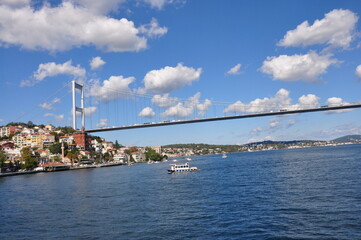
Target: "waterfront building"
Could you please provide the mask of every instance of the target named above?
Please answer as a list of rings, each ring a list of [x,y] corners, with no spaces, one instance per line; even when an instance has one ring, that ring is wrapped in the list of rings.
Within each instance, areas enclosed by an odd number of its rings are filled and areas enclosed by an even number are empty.
[[[115,154],[113,157],[113,161],[116,162],[122,163],[124,164],[128,162],[128,155],[124,153],[120,154]]]
[[[151,146],[148,148],[152,148],[151,149],[155,150],[156,153],[161,154],[162,152],[162,147],[160,146]]]
[[[73,134],[74,141],[77,146],[80,150],[90,150],[91,148],[91,136],[84,132],[77,132]]]
[[[132,153],[132,156],[135,162],[142,162],[146,160],[145,154],[140,152],[136,152]]]

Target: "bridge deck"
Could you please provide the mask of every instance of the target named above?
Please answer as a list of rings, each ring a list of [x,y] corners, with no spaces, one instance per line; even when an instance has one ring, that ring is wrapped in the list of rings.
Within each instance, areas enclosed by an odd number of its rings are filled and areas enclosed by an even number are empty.
[[[238,115],[218,117],[187,120],[166,121],[154,123],[144,124],[138,124],[126,126],[115,127],[111,127],[96,129],[90,129],[84,131],[90,133],[95,132],[99,132],[110,131],[142,128],[173,125],[184,124],[216,121],[236,119],[245,118],[249,118],[269,116],[280,115],[294,114],[310,112],[314,112],[327,111],[347,109],[360,108],[361,104],[351,104],[349,105],[330,107],[323,107],[307,109],[297,110],[292,110],[273,112],[269,112],[249,114]]]

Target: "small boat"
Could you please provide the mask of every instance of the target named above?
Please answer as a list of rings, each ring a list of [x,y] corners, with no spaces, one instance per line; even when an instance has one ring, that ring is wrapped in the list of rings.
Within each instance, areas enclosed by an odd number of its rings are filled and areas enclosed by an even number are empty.
[[[171,161],[176,162],[179,160],[175,159]]]
[[[226,153],[223,153],[222,156],[222,158],[227,158],[227,157]]]
[[[198,171],[197,167],[190,167],[188,162],[184,164],[171,164],[168,170],[169,175],[170,174],[174,173],[178,173],[193,172]]]
[[[191,161],[192,159],[189,157],[186,158],[187,161]]]

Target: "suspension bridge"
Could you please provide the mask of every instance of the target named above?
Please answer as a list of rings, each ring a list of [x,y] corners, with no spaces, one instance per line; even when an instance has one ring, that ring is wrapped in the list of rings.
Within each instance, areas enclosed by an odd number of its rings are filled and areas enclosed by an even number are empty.
[[[45,102],[34,107],[36,108],[45,104],[54,105],[62,99],[67,100],[70,106],[70,99],[72,99],[71,116],[65,120],[64,115],[57,115],[54,113],[46,113],[42,115],[42,112],[52,109],[43,109],[33,117],[38,116],[42,119],[53,116],[59,120],[67,121],[68,126],[71,118],[73,128],[89,133],[144,128],[219,121],[237,119],[254,118],[270,116],[287,115],[314,112],[339,111],[347,111],[361,107],[361,102],[353,103],[343,103],[328,105],[314,104],[310,105],[304,104],[287,104],[274,98],[267,98],[269,101],[261,104],[252,102],[247,104],[239,102],[234,103],[220,102],[207,99],[201,101],[199,93],[187,99],[172,97],[168,94],[158,95],[141,94],[126,88],[119,89],[102,86],[97,86],[97,88],[88,87],[72,81],[50,96]],[[81,117],[81,127],[78,128],[77,119]],[[65,90],[65,95],[60,93]],[[73,96],[68,98],[69,93]],[[71,85],[71,91],[68,90]],[[21,116],[22,118],[26,113]]]

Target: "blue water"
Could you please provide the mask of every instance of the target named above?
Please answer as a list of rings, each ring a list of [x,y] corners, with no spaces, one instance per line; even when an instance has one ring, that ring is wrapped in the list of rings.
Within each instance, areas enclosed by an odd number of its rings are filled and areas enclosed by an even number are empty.
[[[0,239],[361,239],[361,145],[343,146],[228,154],[228,159],[222,159],[220,155],[192,157],[191,165],[199,168],[200,172],[171,175],[166,170],[170,162],[155,164],[142,164],[104,168],[8,177],[0,179]]]

